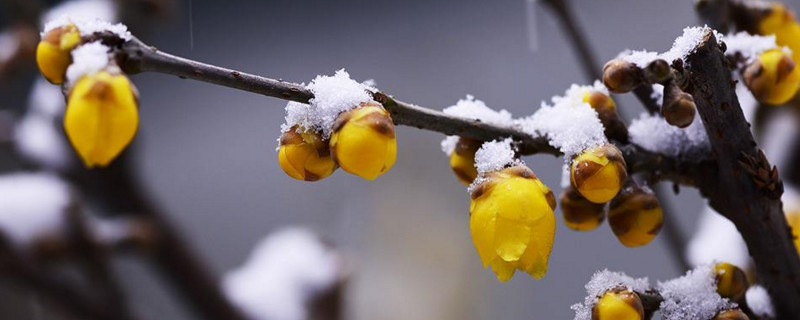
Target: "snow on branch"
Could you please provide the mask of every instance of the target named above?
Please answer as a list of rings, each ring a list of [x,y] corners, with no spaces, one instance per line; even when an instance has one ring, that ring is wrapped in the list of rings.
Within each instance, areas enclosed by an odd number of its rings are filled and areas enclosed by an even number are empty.
[[[288,132],[293,126],[298,126],[304,129],[319,132],[326,138],[332,133],[334,123],[339,114],[357,107],[364,103],[373,101],[370,92],[377,90],[367,85],[350,79],[350,74],[341,68],[332,76],[319,75],[305,87],[315,95],[307,104],[292,101],[287,104],[285,123],[281,126],[282,132]]]
[[[710,319],[714,317],[719,311],[728,309],[735,308],[736,304],[731,302],[727,299],[720,296],[717,292],[717,288],[715,276],[712,265],[703,265],[687,272],[684,276],[657,284],[657,290],[665,300],[660,304],[660,309],[665,320]]]
[[[655,52],[647,51],[643,51],[627,50],[622,52],[618,57],[626,61],[633,63],[642,68],[646,67],[652,62],[658,59],[662,59],[670,63],[676,59],[685,60],[688,55],[692,53],[699,44],[703,41],[703,37],[708,30],[713,31],[717,40],[721,42],[722,36],[715,31],[705,25],[704,27],[685,27],[682,35],[675,39],[671,48],[666,52],[659,54]]]

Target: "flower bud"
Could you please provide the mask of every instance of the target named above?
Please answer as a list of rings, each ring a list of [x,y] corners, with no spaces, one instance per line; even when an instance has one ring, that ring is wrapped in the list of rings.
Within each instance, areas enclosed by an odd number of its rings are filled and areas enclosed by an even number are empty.
[[[657,59],[650,62],[644,70],[645,76],[648,83],[662,83],[672,78],[672,71],[671,67],[668,62],[662,59]]]
[[[621,243],[628,247],[638,247],[648,244],[657,235],[661,228],[663,221],[662,209],[658,200],[652,193],[645,191],[634,185],[626,188],[615,198],[611,202],[609,208],[609,224],[613,232]]]
[[[482,143],[479,141],[463,137],[460,137],[450,157],[449,163],[452,170],[460,182],[468,186],[471,184],[478,174],[475,164],[475,154],[480,147]]]
[[[587,231],[595,229],[601,223],[605,217],[605,204],[599,204],[591,202],[582,197],[574,188],[566,188],[563,192],[560,198],[561,210],[566,226],[577,231]]]
[[[716,281],[718,294],[724,298],[727,298],[735,302],[742,300],[749,285],[747,277],[743,270],[729,263],[720,262],[715,264],[713,272],[714,272]]]
[[[787,218],[787,222],[791,230],[794,244],[799,256],[800,254],[800,211],[793,210],[785,212],[786,218]]]
[[[696,106],[693,97],[689,94],[683,91],[672,81],[665,82],[663,105],[661,110],[661,114],[669,124],[681,128],[688,127],[694,120],[696,110]]]
[[[474,243],[485,268],[491,266],[499,281],[504,282],[509,280],[517,269],[524,271],[538,279],[545,276],[555,233],[555,217],[553,211],[556,204],[552,191],[540,181],[530,169],[523,165],[519,165],[498,171],[483,174],[471,191],[470,218],[470,232]]]
[[[315,181],[320,180],[332,174],[337,167],[330,154],[328,142],[321,137],[318,133],[311,131],[303,131],[296,126],[281,135],[279,151],[279,164],[286,174],[295,179],[307,181]]]
[[[623,142],[628,141],[628,133],[626,125],[620,120],[614,100],[609,96],[601,91],[593,90],[589,90],[584,95],[583,102],[588,103],[597,113],[600,120],[604,127],[604,132],[607,137]]]
[[[344,170],[349,173],[354,174],[368,180],[373,180],[390,169],[395,162],[397,150],[394,125],[388,112],[380,105],[374,102],[370,102],[354,109],[340,114],[335,122],[330,142],[330,147],[334,161]]]
[[[45,78],[50,82],[54,84],[60,84],[64,82],[66,70],[72,61],[71,52],[81,41],[80,32],[74,24],[69,24],[48,31],[43,37],[37,46],[36,53],[36,60],[40,71]]]
[[[615,59],[607,62],[603,69],[603,83],[612,93],[626,93],[631,91],[643,83],[643,79],[642,70],[633,63],[620,59]]]
[[[762,35],[775,35],[776,39],[776,43],[780,46],[785,46],[790,48],[793,53],[793,59],[796,61],[800,60],[800,26],[792,12],[785,7],[781,2],[772,2],[768,13],[758,24],[758,33]]]
[[[64,118],[64,127],[71,144],[81,157],[86,167],[105,166],[118,156],[131,141],[135,135],[138,127],[137,90],[125,75],[105,70],[81,77],[70,90]]]
[[[626,164],[619,149],[615,146],[611,144],[606,144],[598,147],[587,149],[573,159],[571,166],[571,184],[583,197],[592,202],[597,203],[603,203],[607,202],[616,196],[620,189],[623,182],[627,177]]]
[[[644,318],[644,309],[640,298],[635,292],[625,289],[620,288],[607,291],[600,297],[592,309],[592,320],[640,320]]]
[[[736,309],[732,309],[720,311],[712,320],[749,320],[749,318],[741,309],[737,308]]]
[[[746,67],[743,73],[743,77],[746,85],[757,99],[762,102],[775,105],[783,104],[792,98],[800,85],[800,69],[788,54],[780,49],[772,49],[761,53],[756,60]]]

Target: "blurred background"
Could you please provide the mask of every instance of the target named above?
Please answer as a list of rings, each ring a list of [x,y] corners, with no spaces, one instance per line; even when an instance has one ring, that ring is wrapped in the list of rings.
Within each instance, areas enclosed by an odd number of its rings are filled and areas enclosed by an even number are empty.
[[[141,125],[133,147],[142,181],[217,275],[241,265],[257,242],[270,232],[285,226],[309,226],[346,254],[351,276],[345,290],[345,319],[569,319],[575,314],[568,306],[584,300],[584,285],[594,271],[605,268],[657,279],[669,279],[683,273],[661,235],[648,246],[632,249],[621,246],[606,223],[592,232],[574,232],[559,222],[547,277],[539,282],[520,272],[509,283],[499,283],[491,271],[483,269],[468,232],[468,194],[448,168],[448,158],[440,151],[441,134],[405,127],[398,127],[398,161],[391,171],[371,183],[340,171],[323,181],[308,184],[289,178],[278,165],[276,148],[285,101],[152,72],[130,77],[140,91]],[[507,109],[516,116],[532,114],[542,101],[563,93],[572,83],[589,84],[560,25],[544,5],[523,0],[420,0],[236,1],[186,0],[177,2],[171,16],[145,26],[130,26],[135,35],[161,50],[208,63],[293,82],[307,82],[319,74],[331,75],[343,67],[358,81],[374,79],[380,89],[404,101],[439,110],[470,94],[496,109]],[[626,48],[666,51],[685,26],[698,24],[691,1],[627,0],[578,0],[570,1],[601,65]],[[147,319],[194,319],[169,290],[139,259],[123,258],[114,262],[136,313]],[[0,319],[61,319],[43,309],[36,294],[0,286]],[[679,195],[660,200],[671,202],[681,231],[689,237],[704,203],[694,189],[682,188]],[[1,83],[0,108],[19,112],[25,107],[29,89],[39,74],[32,72]],[[556,194],[560,194],[561,158],[535,155],[524,160]],[[628,120],[644,110],[632,95],[614,97]],[[789,7],[800,8],[800,0],[786,1]]]

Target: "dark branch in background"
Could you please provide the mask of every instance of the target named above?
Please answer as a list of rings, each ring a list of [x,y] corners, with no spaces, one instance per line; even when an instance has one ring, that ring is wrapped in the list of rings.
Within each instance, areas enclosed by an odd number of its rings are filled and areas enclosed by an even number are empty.
[[[243,320],[247,319],[227,299],[222,293],[218,279],[208,270],[194,251],[183,239],[179,232],[171,223],[136,180],[129,153],[125,153],[110,166],[100,171],[85,171],[80,175],[71,178],[85,194],[90,195],[103,207],[105,212],[116,212],[129,213],[135,217],[148,221],[153,228],[154,243],[145,252],[166,281],[171,282],[174,288],[200,318],[210,320]]]
[[[544,0],[543,3],[547,5],[555,14],[557,18],[562,25],[568,36],[569,41],[579,56],[578,60],[581,65],[583,70],[589,81],[593,81],[598,79],[602,79],[601,69],[597,62],[598,61],[586,38],[586,36],[582,29],[577,24],[574,12],[566,0]]]
[[[0,234],[0,274],[4,274],[4,279],[20,286],[28,288],[59,309],[80,319],[115,320],[119,319],[115,313],[109,311],[106,307],[92,300],[81,292],[72,289],[72,287],[57,278],[48,276],[20,255],[6,237]]]
[[[713,34],[708,32],[696,50],[687,57],[690,83],[699,114],[703,120],[717,166],[712,178],[699,182],[700,191],[707,197],[711,206],[734,223],[746,242],[750,253],[755,263],[759,279],[768,289],[780,319],[791,319],[800,314],[800,262],[781,205],[782,184],[777,175],[777,170],[768,170],[771,166],[757,147],[740,107],[731,76],[731,68]]]

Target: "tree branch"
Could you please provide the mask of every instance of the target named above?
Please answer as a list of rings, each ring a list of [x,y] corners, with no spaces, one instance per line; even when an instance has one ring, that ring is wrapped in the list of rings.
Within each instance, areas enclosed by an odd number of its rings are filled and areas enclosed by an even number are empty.
[[[307,103],[313,98],[313,92],[298,84],[264,77],[224,68],[191,60],[165,53],[134,38],[133,40],[117,45],[118,49],[115,53],[115,60],[126,73],[133,74],[144,72],[158,72],[215,84],[291,101]],[[502,127],[474,120],[449,115],[442,112],[397,100],[381,92],[375,92],[372,97],[389,111],[395,124],[415,127],[421,129],[439,132],[448,135],[457,135],[484,141],[488,141],[510,137],[514,139],[522,155],[529,155],[541,153],[559,155],[559,151],[548,143],[546,137],[534,137],[514,127]],[[645,171],[652,173],[656,179],[668,179],[681,183],[692,184],[696,181],[694,173],[708,165],[704,161],[689,162],[646,151],[633,144],[619,143],[618,145],[626,157],[630,172]],[[114,45],[115,41],[112,35],[101,35],[104,43]]]
[[[711,206],[734,223],[746,242],[757,269],[759,280],[768,288],[780,319],[795,319],[800,313],[800,263],[790,230],[785,219],[780,198],[782,187],[776,171],[764,170],[770,166],[757,147],[744,117],[735,93],[729,65],[713,34],[708,32],[699,46],[687,58],[691,93],[695,100],[699,114],[703,120],[717,166],[712,178],[699,182],[700,191],[708,198]]]

